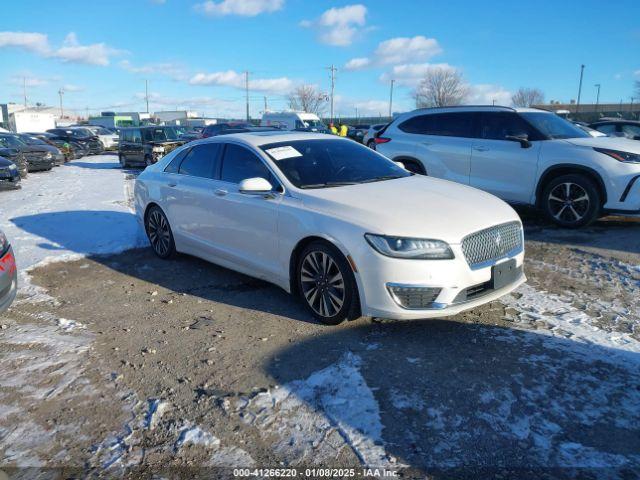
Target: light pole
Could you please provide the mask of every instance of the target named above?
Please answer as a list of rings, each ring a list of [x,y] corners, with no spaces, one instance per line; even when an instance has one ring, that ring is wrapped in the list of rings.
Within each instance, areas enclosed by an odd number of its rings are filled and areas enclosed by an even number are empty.
[[[63,97],[64,91],[61,87],[58,92],[60,100],[60,116],[61,120],[64,116],[63,107]]]
[[[635,98],[636,97],[630,97],[631,101],[630,106],[630,112],[632,120],[634,118],[633,109],[633,105]]]
[[[601,84],[595,84],[595,86],[597,89],[597,95],[595,109],[596,113],[598,113],[599,104],[599,100]]]
[[[245,86],[246,106],[246,120],[248,123],[250,119],[249,110],[249,71],[245,71]]]
[[[389,108],[389,117],[391,120],[392,116],[393,94],[393,91],[395,80],[393,79],[391,79],[390,84],[390,89]]]
[[[333,123],[334,117],[334,98],[335,78],[335,74],[337,70],[337,68],[332,64],[331,66],[326,68],[330,71],[331,84],[330,99],[330,122]]]
[[[579,110],[581,95],[582,84],[583,80],[583,76],[585,65],[583,64],[582,63],[581,68],[579,84],[579,88],[575,112],[577,116],[577,114]]]

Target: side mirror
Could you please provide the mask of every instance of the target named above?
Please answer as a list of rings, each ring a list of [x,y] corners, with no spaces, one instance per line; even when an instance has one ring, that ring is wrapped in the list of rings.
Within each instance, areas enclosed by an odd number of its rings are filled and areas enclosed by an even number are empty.
[[[524,135],[509,135],[505,136],[505,140],[517,142],[519,142],[521,146],[521,148],[530,148],[532,145],[530,141],[529,142],[528,137],[525,133]]]
[[[240,193],[246,194],[261,195],[266,195],[271,194],[273,188],[269,181],[263,178],[259,177],[255,177],[242,180],[239,185],[239,189]]]

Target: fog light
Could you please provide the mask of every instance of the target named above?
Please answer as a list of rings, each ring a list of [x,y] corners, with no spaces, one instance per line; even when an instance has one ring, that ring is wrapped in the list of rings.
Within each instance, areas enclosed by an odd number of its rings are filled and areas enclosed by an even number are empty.
[[[398,305],[406,309],[422,309],[429,308],[435,301],[441,291],[441,288],[402,285],[394,284],[387,284],[387,288],[391,296]]]

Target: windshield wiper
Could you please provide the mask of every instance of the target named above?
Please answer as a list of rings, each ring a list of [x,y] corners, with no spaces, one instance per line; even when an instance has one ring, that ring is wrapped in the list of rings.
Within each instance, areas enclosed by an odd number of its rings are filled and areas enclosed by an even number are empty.
[[[362,181],[358,183],[370,183],[379,181],[390,180],[394,179],[405,178],[405,176],[392,175],[389,175],[385,176],[377,177],[370,179]]]
[[[336,181],[332,181],[332,182],[321,183],[315,184],[310,184],[301,186],[300,188],[305,189],[321,188],[342,186],[353,185],[360,183],[361,182],[345,182],[347,181],[340,182]]]

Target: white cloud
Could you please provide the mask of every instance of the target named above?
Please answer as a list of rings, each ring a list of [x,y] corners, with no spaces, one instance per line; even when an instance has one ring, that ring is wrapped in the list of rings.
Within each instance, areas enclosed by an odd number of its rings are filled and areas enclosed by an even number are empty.
[[[317,21],[303,20],[299,25],[303,27],[316,27],[319,31],[319,38],[322,43],[334,46],[347,46],[351,44],[360,30],[366,23],[367,8],[361,4],[356,4],[337,8],[335,7],[325,11]]]
[[[352,59],[346,63],[344,68],[347,70],[356,70],[374,66],[406,64],[419,65],[415,62],[427,60],[441,53],[442,49],[437,40],[419,35],[412,37],[398,37],[389,39],[379,43],[376,49],[370,57],[360,57]]]
[[[76,92],[83,91],[84,89],[84,87],[73,84],[65,84],[64,86],[63,84],[62,90],[66,92]]]
[[[409,87],[416,87],[425,76],[431,69],[449,69],[454,70],[456,68],[446,63],[431,64],[429,63],[411,63],[407,64],[396,65],[392,67],[391,71],[383,73],[380,77],[380,81],[387,84],[391,79],[395,80],[396,84]]]
[[[53,52],[51,56],[61,59],[64,62],[81,63],[93,65],[104,66],[109,65],[111,56],[121,52],[112,48],[103,43],[99,43],[87,45],[83,45],[79,44],[76,34],[72,32],[65,37],[63,46]]]
[[[408,62],[414,62],[423,60],[427,60],[441,53],[442,49],[435,39],[419,35],[412,37],[400,37],[394,38],[381,42],[374,53],[375,57],[380,64],[396,64]]]
[[[345,64],[344,68],[351,71],[363,69],[367,67],[371,64],[371,59],[364,57],[357,57],[359,58],[354,58],[350,60]]]
[[[51,79],[47,78],[38,77],[30,75],[14,75],[9,79],[8,83],[12,85],[31,87],[38,87],[43,86],[49,84]]]
[[[637,71],[634,71],[633,75],[638,78],[640,78],[640,70],[635,70]]]
[[[122,60],[119,64],[122,68],[132,73],[150,75],[163,75],[178,80],[186,80],[186,75],[183,66],[176,63],[168,62],[151,63],[142,65],[134,65],[128,60]]]
[[[20,48],[37,54],[44,57],[56,58],[66,62],[80,63],[104,66],[109,65],[111,56],[123,53],[120,51],[112,48],[103,43],[99,43],[87,45],[82,45],[78,42],[76,34],[72,32],[67,35],[62,46],[56,49],[51,47],[47,35],[34,32],[0,32],[0,48],[9,47]]]
[[[468,104],[481,105],[492,105],[495,101],[495,105],[500,105],[507,106],[511,105],[511,101],[512,93],[501,86],[486,84],[478,84],[474,85],[469,85],[469,93],[467,101]]]
[[[40,54],[47,54],[50,50],[47,35],[39,33],[29,32],[18,32],[4,31],[0,33],[0,48],[9,47],[19,48]]]
[[[241,89],[245,89],[245,77],[244,73],[229,70],[220,72],[208,73],[198,73],[189,80],[190,85],[210,85],[227,86]],[[290,91],[294,85],[293,81],[286,77],[272,78],[253,78],[249,77],[249,86],[251,90],[256,91],[276,93],[285,93]]]
[[[195,10],[209,16],[223,16],[227,15],[252,16],[256,16],[265,12],[270,13],[281,9],[284,4],[284,0],[224,0],[218,1],[208,0],[194,6]]]

